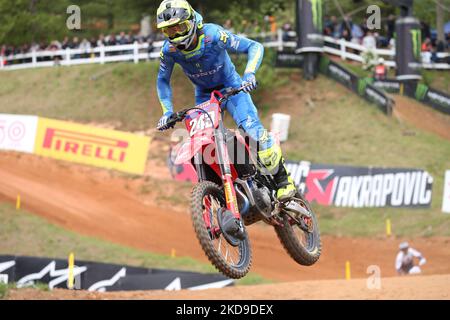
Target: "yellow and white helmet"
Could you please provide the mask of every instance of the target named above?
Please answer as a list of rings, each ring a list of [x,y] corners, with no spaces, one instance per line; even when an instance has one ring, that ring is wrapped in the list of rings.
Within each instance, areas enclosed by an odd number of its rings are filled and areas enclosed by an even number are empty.
[[[187,49],[192,43],[197,30],[197,20],[196,13],[191,6],[186,0],[164,0],[160,5],[157,11],[157,28],[160,29],[167,38],[169,42],[181,50]]]

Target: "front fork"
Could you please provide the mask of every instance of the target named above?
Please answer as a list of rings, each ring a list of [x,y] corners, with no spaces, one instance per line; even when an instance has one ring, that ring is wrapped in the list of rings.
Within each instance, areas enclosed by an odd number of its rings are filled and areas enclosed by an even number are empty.
[[[232,178],[230,162],[228,151],[226,144],[226,136],[222,121],[220,121],[218,128],[216,128],[214,133],[215,137],[215,141],[216,155],[217,159],[221,172],[221,177],[223,182],[226,201],[227,209],[232,212],[235,218],[239,220],[241,219],[237,202],[237,198]]]

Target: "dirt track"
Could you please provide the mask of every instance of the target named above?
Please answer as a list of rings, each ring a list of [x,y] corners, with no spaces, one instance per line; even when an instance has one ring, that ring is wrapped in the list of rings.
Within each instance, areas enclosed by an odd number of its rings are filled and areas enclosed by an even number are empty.
[[[29,155],[21,155],[13,153],[0,153],[0,195],[13,201],[20,192],[24,207],[52,222],[79,233],[99,237],[113,242],[167,255],[175,247],[179,256],[189,256],[205,262],[207,261],[195,237],[188,213],[168,210],[143,203],[126,185],[126,179],[118,177],[112,178],[108,172]],[[381,239],[323,237],[323,255],[317,264],[312,267],[302,267],[293,262],[283,250],[273,230],[265,225],[257,225],[249,228],[254,256],[252,270],[267,278],[282,281],[314,280],[325,279],[343,279],[345,260],[351,261],[353,277],[367,277],[366,270],[369,265],[379,265],[383,277],[395,276],[394,261],[397,247],[400,239]],[[424,269],[425,274],[450,274],[450,238],[423,238],[413,240],[414,246],[426,254],[428,262]]]
[[[368,288],[366,279],[344,280],[334,280],[306,281],[266,285],[238,287],[232,287],[221,289],[213,289],[198,291],[148,291],[99,293],[91,293],[84,291],[57,290],[50,292],[46,292],[28,289],[19,291],[15,290],[9,295],[8,299],[131,299],[198,300],[206,299],[241,300],[247,299],[278,300],[288,300],[297,299],[301,300],[312,299],[400,299],[450,299],[450,275],[436,275],[432,276],[414,276],[390,278],[381,278],[380,289],[375,288],[371,289]]]
[[[438,135],[450,141],[450,116],[432,109],[431,107],[427,107],[411,98],[399,95],[394,95],[395,105],[393,115],[401,121],[405,121],[416,127]]]

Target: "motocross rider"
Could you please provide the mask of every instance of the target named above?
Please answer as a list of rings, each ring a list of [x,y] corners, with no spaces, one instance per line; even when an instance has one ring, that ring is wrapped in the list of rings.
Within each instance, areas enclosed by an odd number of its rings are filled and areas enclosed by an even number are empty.
[[[163,115],[158,123],[158,130],[167,130],[170,126],[168,122],[173,113],[172,92],[170,80],[175,63],[179,64],[188,78],[195,84],[195,97],[197,105],[209,100],[212,91],[231,87],[236,88],[247,84],[245,91],[231,97],[226,106],[226,110],[230,113],[238,127],[242,129],[252,138],[259,143],[258,156],[267,169],[274,177],[278,187],[277,194],[278,200],[285,201],[294,196],[297,191],[292,179],[284,166],[284,161],[280,147],[269,133],[264,128],[258,116],[257,110],[251,98],[249,92],[256,89],[257,84],[255,76],[263,58],[264,48],[260,43],[231,33],[220,26],[215,24],[203,24],[203,17],[196,12],[186,0],[164,0],[160,5],[157,11],[157,28],[161,30],[166,38],[160,54],[160,67],[157,79],[157,87],[158,95],[163,111]],[[235,53],[244,53],[248,55],[248,62],[242,79],[236,71],[227,51]]]

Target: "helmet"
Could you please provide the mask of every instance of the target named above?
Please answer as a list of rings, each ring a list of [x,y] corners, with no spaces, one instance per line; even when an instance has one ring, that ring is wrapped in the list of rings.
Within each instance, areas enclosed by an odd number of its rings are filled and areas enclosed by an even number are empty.
[[[160,5],[157,11],[157,28],[160,29],[167,38],[169,42],[181,50],[187,49],[192,43],[197,30],[197,17],[196,13],[191,6],[186,0],[164,0]]]
[[[404,250],[408,248],[409,248],[409,243],[407,242],[402,242],[399,246],[399,248],[400,250]]]
[[[384,58],[379,58],[378,60],[378,64],[384,64],[385,60]]]

